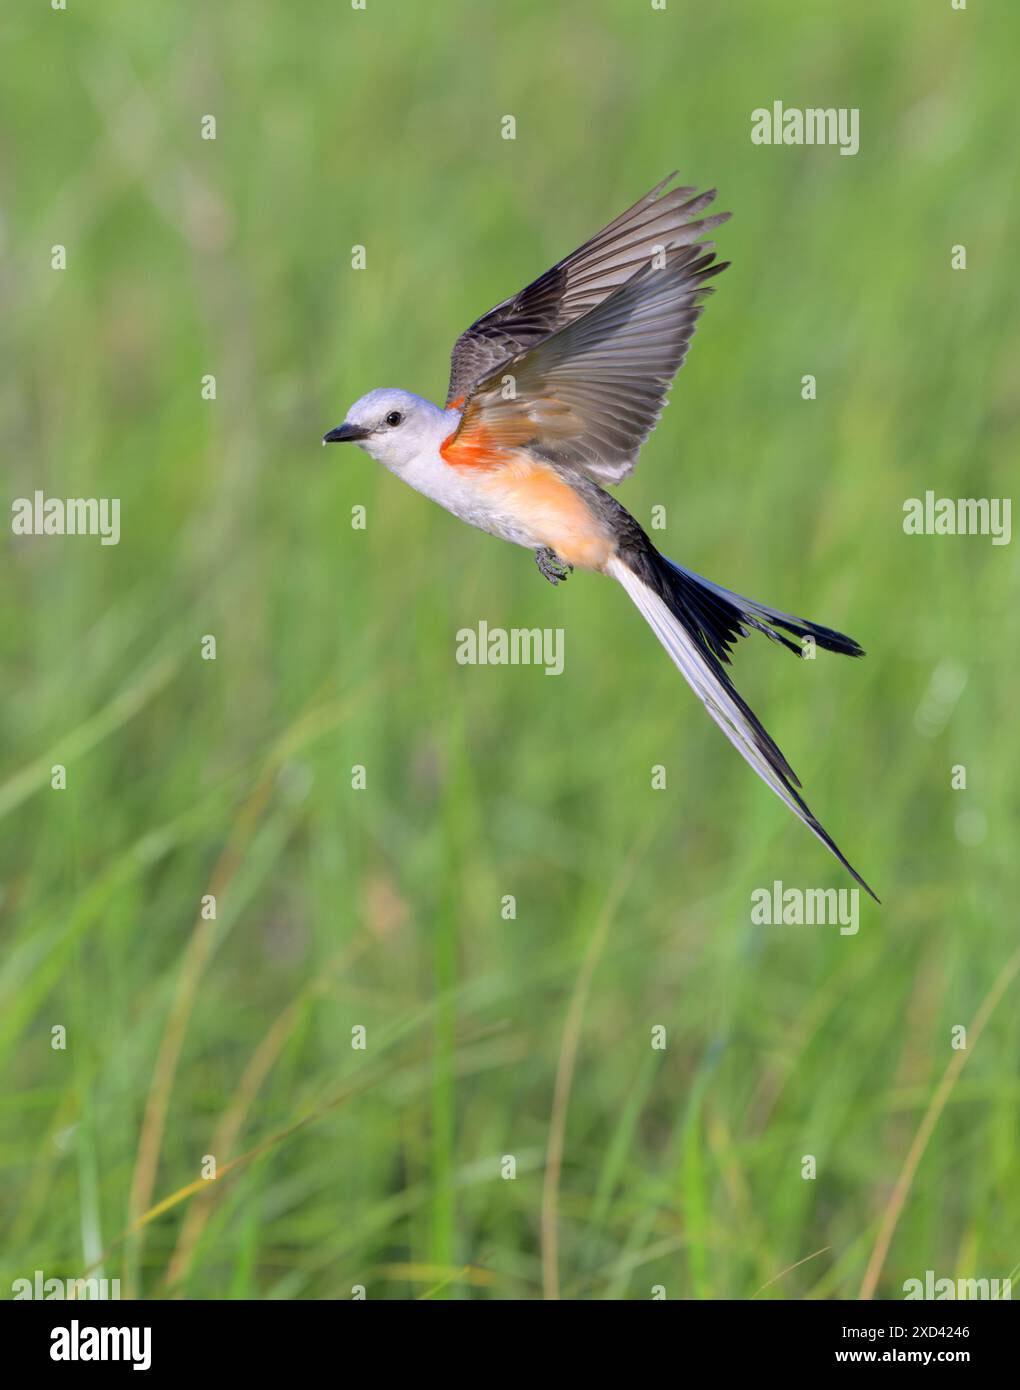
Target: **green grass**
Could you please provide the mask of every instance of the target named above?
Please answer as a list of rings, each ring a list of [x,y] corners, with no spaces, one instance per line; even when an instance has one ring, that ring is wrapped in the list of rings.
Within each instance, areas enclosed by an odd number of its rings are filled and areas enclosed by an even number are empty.
[[[95,1263],[141,1297],[297,1297],[576,1298],[855,1298],[870,1267],[881,1295],[923,1275],[1005,1277],[1019,1263],[1017,923],[1017,549],[901,532],[905,497],[1009,495],[1017,470],[1018,185],[1009,133],[1020,16],[1007,4],[720,4],[390,2],[141,6],[116,0],[56,12],[22,0],[0,18],[4,336],[10,352],[0,388],[7,494],[120,497],[122,542],[5,536],[0,993],[3,1293],[15,1277],[75,1275]],[[868,659],[798,664],[763,640],[742,644],[734,675],[803,778],[810,803],[884,901],[861,904],[861,928],[752,926],[749,895],[762,885],[851,886],[839,867],[732,753],[617,587],[586,574],[553,591],[525,553],[465,528],[357,456],[317,443],[365,389],[391,383],[442,400],[450,345],[461,328],[580,242],[675,166],[735,211],[717,242],[732,266],[719,280],[666,413],[620,497],[641,521],[666,506],[665,551],[722,583],[853,633]],[[861,108],[861,153],[751,145],[749,112],[773,102]],[[455,632],[478,623],[565,628],[566,671],[457,666]],[[941,1097],[953,1026],[970,1023],[998,982],[1002,996]],[[902,1191],[886,1255],[872,1257],[912,1143],[933,1104],[931,1137]],[[966,681],[923,734],[916,715],[948,669]],[[196,1183],[133,1234],[131,1219]],[[67,765],[67,790],[50,790],[52,764]],[[222,1178],[200,1182],[209,1153]]]

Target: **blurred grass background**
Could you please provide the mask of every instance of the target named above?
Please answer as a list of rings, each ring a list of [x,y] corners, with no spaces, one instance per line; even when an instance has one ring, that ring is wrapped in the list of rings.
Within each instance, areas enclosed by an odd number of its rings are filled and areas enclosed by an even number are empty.
[[[1020,14],[1013,5],[855,3],[521,2],[227,4],[14,3],[0,17],[3,371],[0,392],[7,494],[121,497],[122,539],[4,539],[1,975],[3,1280],[102,1271],[132,1296],[249,1297],[543,1297],[855,1297],[867,1279],[894,1298],[908,1277],[1007,1276],[1020,1258],[1018,1163],[1016,550],[979,538],[904,537],[905,497],[1010,495],[1017,463],[1017,180],[1010,132]],[[620,591],[591,575],[553,591],[525,553],[463,527],[357,455],[318,447],[355,397],[385,383],[443,400],[450,345],[464,326],[590,235],[675,167],[736,213],[717,239],[732,268],[719,280],[667,412],[620,497],[644,524],[665,505],[664,551],[726,585],[853,633],[869,658],[798,665],[761,640],[737,652],[736,681],[803,777],[810,803],[884,900],[861,906],[861,931],[751,925],[750,893],[769,884],[851,887],[851,881],[727,747]],[[751,145],[750,111],[774,102],[861,108],[861,153]],[[454,633],[485,618],[491,625],[566,628],[566,672],[457,666]],[[970,1023],[992,990],[995,1008],[940,1099],[953,1025]],[[915,1172],[894,1192],[925,1114],[937,1122]],[[132,1235],[130,1221],[194,1183]],[[203,1156],[215,1155],[222,1180],[202,1182]],[[817,375],[818,400],[801,400],[803,374]]]

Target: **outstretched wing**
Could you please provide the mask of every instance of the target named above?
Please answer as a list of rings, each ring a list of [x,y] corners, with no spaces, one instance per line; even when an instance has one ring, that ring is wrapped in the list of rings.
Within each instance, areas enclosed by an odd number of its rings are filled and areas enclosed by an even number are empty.
[[[468,465],[502,447],[525,447],[553,461],[578,467],[601,484],[616,484],[632,471],[640,448],[658,419],[674,375],[684,360],[708,287],[705,282],[728,264],[715,262],[711,242],[693,242],[686,234],[723,220],[725,214],[684,228],[670,247],[651,250],[642,240],[643,260],[626,259],[627,278],[602,293],[593,307],[502,361],[476,384],[465,402],[458,431],[442,448],[447,463]],[[600,287],[621,270],[617,268],[599,273]],[[570,301],[571,309],[580,301],[586,278]]]
[[[726,213],[696,221],[698,215],[715,197],[714,189],[694,198],[695,187],[677,187],[664,192],[676,177],[675,172],[573,253],[514,296],[487,312],[462,334],[453,348],[447,407],[468,396],[473,386],[503,363],[594,308],[652,258],[656,251],[688,244],[729,217]]]

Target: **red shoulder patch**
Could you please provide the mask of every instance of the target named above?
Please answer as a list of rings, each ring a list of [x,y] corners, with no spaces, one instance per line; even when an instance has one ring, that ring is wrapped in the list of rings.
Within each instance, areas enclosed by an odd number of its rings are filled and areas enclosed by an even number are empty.
[[[478,423],[466,431],[459,425],[439,446],[440,455],[447,464],[454,467],[467,467],[485,469],[498,467],[507,462],[504,453],[492,439],[488,430]]]

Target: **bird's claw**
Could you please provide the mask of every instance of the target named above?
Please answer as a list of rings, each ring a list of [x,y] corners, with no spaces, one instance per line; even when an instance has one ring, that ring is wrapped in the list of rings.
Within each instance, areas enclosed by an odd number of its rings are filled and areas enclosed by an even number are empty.
[[[573,569],[573,565],[560,559],[550,547],[541,547],[535,551],[536,563],[541,573],[548,581],[554,585],[566,580]]]

